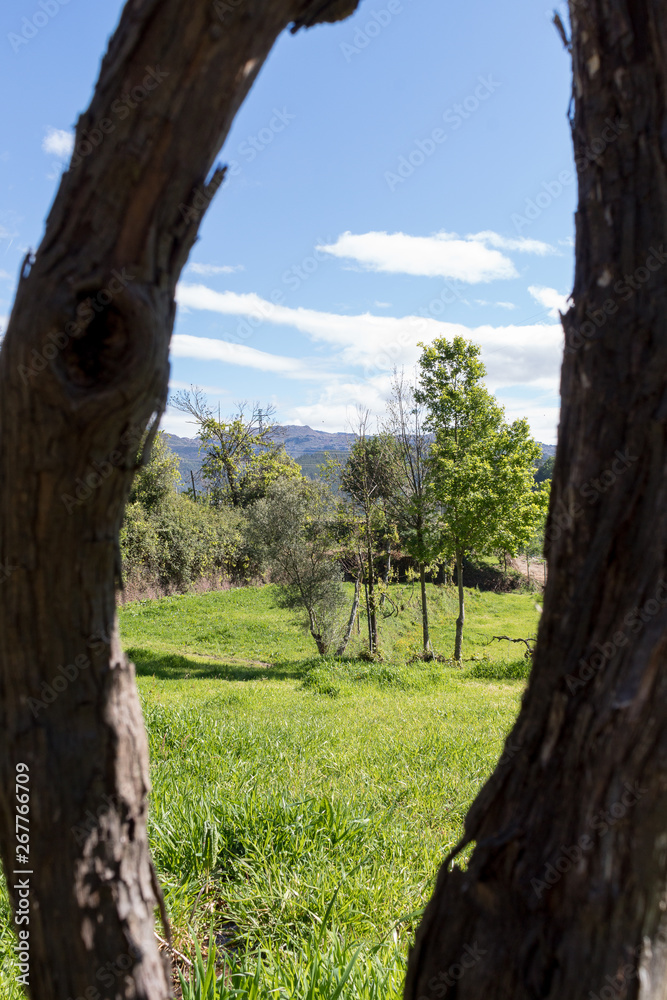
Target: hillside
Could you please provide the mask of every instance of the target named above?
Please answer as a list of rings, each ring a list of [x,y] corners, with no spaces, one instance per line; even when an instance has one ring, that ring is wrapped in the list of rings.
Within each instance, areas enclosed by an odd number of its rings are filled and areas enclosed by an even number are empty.
[[[299,461],[304,469],[304,473],[311,478],[316,477],[315,469],[318,464],[324,461],[324,453],[328,452],[340,459],[348,452],[355,438],[352,433],[319,431],[308,426],[296,425],[276,425],[273,435],[274,439],[282,441],[288,454]],[[189,485],[191,471],[196,474],[200,467],[199,443],[197,438],[186,438],[166,433],[165,437],[169,445],[180,459],[180,469],[185,488]],[[541,444],[543,459],[555,454],[556,445]]]

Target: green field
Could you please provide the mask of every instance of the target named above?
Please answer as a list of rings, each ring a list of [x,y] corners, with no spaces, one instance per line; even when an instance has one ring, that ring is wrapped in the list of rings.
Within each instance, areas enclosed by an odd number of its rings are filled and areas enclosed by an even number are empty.
[[[279,607],[272,586],[132,603],[119,612],[123,639],[135,662],[149,736],[153,785],[150,836],[157,869],[163,884],[177,948],[192,959],[196,940],[216,965],[218,988],[201,996],[325,1000],[389,1000],[401,994],[408,945],[442,859],[459,838],[466,807],[494,765],[518,709],[527,667],[514,645],[487,641],[495,634],[534,636],[539,612],[534,595],[468,592],[464,668],[411,660],[419,650],[419,608],[411,589],[395,586],[389,592],[400,613],[383,621],[383,662],[369,663],[351,656],[339,662],[323,662],[293,614]],[[439,654],[452,654],[456,604],[454,590],[431,586],[434,644]],[[14,1000],[6,898],[0,898],[0,996]],[[350,654],[361,651],[363,626]]]

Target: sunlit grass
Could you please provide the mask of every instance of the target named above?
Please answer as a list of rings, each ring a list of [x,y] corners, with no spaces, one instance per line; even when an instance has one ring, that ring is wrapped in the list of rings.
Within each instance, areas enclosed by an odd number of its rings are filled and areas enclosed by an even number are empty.
[[[534,636],[537,616],[534,595],[470,593],[465,668],[411,660],[419,648],[419,611],[410,591],[396,587],[390,595],[403,610],[383,622],[383,662],[369,663],[354,657],[329,662],[314,656],[314,645],[292,615],[278,606],[273,588],[250,589],[129,604],[120,613],[122,635],[136,665],[150,744],[152,790],[149,833],[157,870],[164,888],[176,948],[197,966],[197,946],[203,952],[198,976],[181,959],[186,1000],[238,997],[325,1000],[392,1000],[401,996],[408,946],[442,860],[460,837],[466,808],[493,767],[518,708],[527,664],[508,643],[486,644],[492,635]],[[433,631],[437,651],[449,653],[456,610],[453,591],[432,587]],[[6,899],[0,896],[0,997],[17,1000]]]

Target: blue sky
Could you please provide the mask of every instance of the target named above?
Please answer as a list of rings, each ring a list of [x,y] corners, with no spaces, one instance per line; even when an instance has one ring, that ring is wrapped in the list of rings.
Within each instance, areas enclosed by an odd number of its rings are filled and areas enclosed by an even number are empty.
[[[241,399],[275,404],[277,420],[329,430],[350,430],[358,403],[381,414],[394,365],[413,369],[421,342],[459,333],[481,344],[488,384],[512,419],[526,415],[538,440],[555,441],[562,335],[557,314],[572,288],[575,182],[567,113],[570,93],[569,60],[551,22],[552,6],[538,0],[516,0],[511,6],[484,0],[455,5],[436,0],[364,0],[350,20],[281,37],[237,118],[219,159],[230,165],[228,177],[209,210],[178,291],[179,306],[172,348],[172,388],[200,385],[225,414]],[[88,102],[106,43],[123,7],[119,0],[5,0],[0,13],[0,82],[4,96],[4,127],[0,136],[0,328],[5,328],[22,254],[38,245],[45,217],[70,154],[72,124]],[[176,434],[194,434],[184,414],[168,410],[162,425]]]

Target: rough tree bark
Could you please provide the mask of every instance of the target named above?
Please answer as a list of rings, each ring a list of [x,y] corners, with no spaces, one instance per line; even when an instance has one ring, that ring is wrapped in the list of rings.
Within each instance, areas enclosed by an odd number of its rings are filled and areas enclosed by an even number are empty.
[[[457,580],[459,613],[456,622],[455,643],[454,660],[460,663],[462,656],[462,642],[465,619],[465,599],[463,583],[463,561],[464,555],[463,550],[459,547],[457,539],[456,554]]]
[[[358,0],[250,0],[234,5],[198,0],[129,0],[105,57],[92,103],[77,125],[75,158],[63,178],[36,257],[25,263],[0,358],[0,843],[14,907],[25,906],[13,870],[29,867],[30,993],[41,1000],[88,996],[96,989],[116,998],[164,999],[169,993],[168,975],[152,934],[157,892],[146,837],[147,747],[132,669],[119,646],[113,589],[118,565],[118,531],[144,429],[155,429],[167,394],[169,340],[174,317],[174,288],[205,211],[223,176],[220,168],[209,174],[234,116],[278,34],[292,21],[295,28],[349,15]],[[30,768],[30,865],[17,865],[15,777],[17,765]],[[129,92],[133,111],[123,119],[114,112],[114,101]]]
[[[411,952],[405,995],[410,1000],[448,996],[463,1000],[571,1000],[590,997],[667,998],[667,671],[667,432],[667,6],[659,0],[573,0],[574,142],[579,181],[574,305],[564,318],[566,339],[562,381],[563,404],[547,534],[549,573],[532,677],[503,758],[466,816],[464,843],[475,843],[467,871],[444,863]]]
[[[423,648],[422,653],[424,659],[432,659],[434,655],[430,639],[427,596],[426,589],[426,571],[424,563],[420,562],[419,566],[420,580],[421,609],[422,625],[422,644]]]

